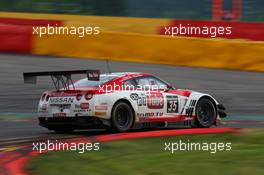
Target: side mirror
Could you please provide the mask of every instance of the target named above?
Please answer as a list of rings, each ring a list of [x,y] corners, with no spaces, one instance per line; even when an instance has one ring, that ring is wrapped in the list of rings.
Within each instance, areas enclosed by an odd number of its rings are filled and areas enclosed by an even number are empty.
[[[174,87],[172,85],[168,85],[167,88],[168,89],[172,89]]]
[[[167,87],[165,91],[166,92],[167,92],[172,89],[173,89],[173,86],[171,85],[167,85]]]

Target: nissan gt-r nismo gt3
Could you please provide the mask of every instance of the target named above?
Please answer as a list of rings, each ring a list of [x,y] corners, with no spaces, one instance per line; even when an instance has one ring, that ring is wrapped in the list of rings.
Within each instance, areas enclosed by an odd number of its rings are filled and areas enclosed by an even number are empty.
[[[36,76],[51,76],[56,90],[44,92],[40,99],[38,109],[40,125],[49,129],[59,132],[68,132],[78,129],[101,128],[111,128],[121,132],[126,131],[133,128],[180,126],[179,125],[190,127],[209,127],[219,124],[222,117],[226,117],[224,106],[216,101],[211,95],[184,89],[178,89],[157,77],[146,73],[134,73],[126,72],[101,74],[96,70],[85,70],[83,71],[64,71],[48,72],[24,73],[24,81],[28,83],[36,83]],[[87,74],[87,77],[73,83],[71,76],[73,74]]]

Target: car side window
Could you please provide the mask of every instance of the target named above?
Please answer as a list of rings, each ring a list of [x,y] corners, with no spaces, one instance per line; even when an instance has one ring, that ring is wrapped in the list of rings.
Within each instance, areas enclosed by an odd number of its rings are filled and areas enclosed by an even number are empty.
[[[146,77],[142,78],[140,78],[136,79],[137,84],[138,86],[142,86],[151,85],[151,84],[148,78]]]
[[[135,88],[136,86],[136,82],[132,79],[128,80],[126,80],[123,84],[123,88],[128,89]]]
[[[145,77],[136,78],[135,80],[137,84],[138,87],[143,88],[146,90],[150,88],[155,89],[165,89],[167,86],[168,85],[155,77],[149,76]]]

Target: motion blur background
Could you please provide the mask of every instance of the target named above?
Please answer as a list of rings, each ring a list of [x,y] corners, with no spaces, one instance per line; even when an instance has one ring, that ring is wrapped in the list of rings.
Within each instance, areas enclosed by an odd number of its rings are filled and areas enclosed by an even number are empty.
[[[45,13],[76,14],[85,15],[120,16],[136,17],[159,18],[193,19],[204,19],[208,20],[212,19],[212,3],[214,3],[218,6],[223,6],[222,10],[226,13],[231,12],[235,8],[241,8],[241,18],[238,20],[247,21],[263,21],[264,16],[263,15],[264,8],[262,0],[240,0],[236,1],[228,0],[183,0],[185,1],[179,0],[115,0],[111,1],[107,0],[63,0],[59,1],[53,0],[41,0],[37,1],[31,0],[9,0],[9,1],[0,1],[0,10],[3,11],[24,12]]]
[[[183,1],[175,0],[120,0],[110,1],[106,0],[52,1],[14,0],[0,2],[0,37],[1,41],[0,48],[0,52],[17,53],[23,53],[37,55],[43,55],[84,58],[109,59],[113,60],[163,64],[170,64],[184,66],[259,71],[264,71],[262,59],[263,44],[255,41],[264,41],[263,4],[264,2],[260,0],[187,0]],[[217,38],[225,38],[225,40],[204,40],[209,36],[197,35],[184,35],[185,37],[176,37],[172,39],[164,36],[164,27],[169,26],[179,26],[179,24],[203,27],[216,27],[214,26],[232,27],[232,34],[219,36]],[[92,36],[81,38],[64,35],[59,35],[40,37],[32,34],[32,28],[38,26],[85,26],[100,27],[101,31],[100,36]],[[240,59],[239,62],[232,61],[234,54]],[[239,39],[239,42],[232,39]]]

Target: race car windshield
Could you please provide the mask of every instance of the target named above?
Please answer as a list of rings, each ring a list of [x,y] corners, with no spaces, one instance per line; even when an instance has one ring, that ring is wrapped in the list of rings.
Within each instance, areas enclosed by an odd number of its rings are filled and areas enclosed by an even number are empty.
[[[78,88],[79,87],[84,87],[91,86],[95,87],[101,85],[114,79],[118,77],[116,76],[104,75],[100,75],[100,80],[98,81],[91,81],[86,78],[80,80],[75,83],[74,82],[74,87]]]

